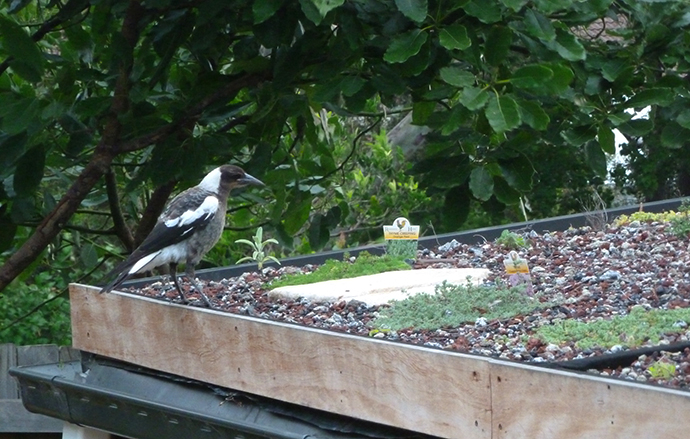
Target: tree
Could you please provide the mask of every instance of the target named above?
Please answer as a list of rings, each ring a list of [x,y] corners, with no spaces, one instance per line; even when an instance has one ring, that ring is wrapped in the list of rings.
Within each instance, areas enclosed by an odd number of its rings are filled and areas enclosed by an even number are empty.
[[[613,128],[657,143],[664,156],[687,154],[683,140],[690,125],[687,115],[687,3],[680,1],[465,0],[461,1],[285,0],[125,1],[48,1],[6,3],[0,20],[0,124],[4,187],[0,194],[0,249],[11,252],[0,269],[1,291],[57,240],[92,232],[116,235],[128,250],[144,237],[177,183],[193,183],[207,165],[236,161],[270,185],[273,199],[245,198],[236,207],[240,213],[254,210],[288,248],[294,234],[311,232],[317,247],[342,218],[347,201],[332,188],[361,143],[361,136],[354,137],[351,154],[339,155],[328,138],[324,114],[378,118],[376,103],[396,107],[401,95],[411,104],[413,122],[431,127],[423,158],[411,169],[429,194],[443,198],[444,230],[458,229],[467,217],[472,199],[495,207],[513,205],[542,191],[547,194],[577,178],[580,186],[601,184],[606,175],[606,155],[614,153]],[[312,207],[325,191],[335,197],[327,212],[311,213]],[[652,107],[649,120],[631,120],[628,108]],[[112,254],[115,249],[94,239],[87,253]],[[553,207],[553,199],[534,197],[543,213]],[[562,178],[546,181],[556,167]]]

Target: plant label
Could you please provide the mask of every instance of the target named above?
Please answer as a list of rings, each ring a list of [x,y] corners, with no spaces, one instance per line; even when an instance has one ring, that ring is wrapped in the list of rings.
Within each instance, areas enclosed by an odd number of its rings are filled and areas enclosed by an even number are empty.
[[[394,220],[392,225],[383,225],[384,236],[387,246],[387,253],[392,256],[397,256],[414,259],[415,258],[418,245],[417,241],[419,236],[419,232],[420,226],[411,224],[405,217],[399,217]]]

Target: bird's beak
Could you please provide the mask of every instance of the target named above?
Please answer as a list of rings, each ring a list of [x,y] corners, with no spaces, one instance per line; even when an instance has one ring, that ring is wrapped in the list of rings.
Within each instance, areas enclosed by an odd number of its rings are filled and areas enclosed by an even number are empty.
[[[263,182],[256,178],[250,175],[245,173],[245,176],[239,179],[238,182],[243,185],[266,186]]]

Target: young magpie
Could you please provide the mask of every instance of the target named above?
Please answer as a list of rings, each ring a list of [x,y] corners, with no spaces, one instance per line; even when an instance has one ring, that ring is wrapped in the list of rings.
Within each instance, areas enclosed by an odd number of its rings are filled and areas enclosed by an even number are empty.
[[[195,267],[220,238],[224,228],[228,197],[232,189],[248,185],[264,186],[263,182],[253,177],[237,166],[231,165],[223,165],[208,173],[199,184],[180,193],[167,205],[151,232],[137,249],[124,261],[108,274],[107,278],[117,273],[117,277],[102,289],[101,293],[111,291],[133,274],[145,272],[162,265],[169,264],[172,278],[183,302],[187,302],[177,277],[177,264],[185,263],[185,273],[206,304],[212,306],[195,277]]]

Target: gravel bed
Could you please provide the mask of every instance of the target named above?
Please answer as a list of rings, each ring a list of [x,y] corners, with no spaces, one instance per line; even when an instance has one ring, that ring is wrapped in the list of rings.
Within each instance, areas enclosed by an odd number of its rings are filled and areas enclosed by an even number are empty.
[[[517,252],[529,262],[535,300],[558,304],[503,320],[488,320],[482,317],[458,327],[429,330],[410,329],[374,333],[374,337],[437,348],[532,363],[560,362],[588,358],[630,350],[623,336],[619,345],[608,348],[580,349],[574,341],[557,345],[545,343],[534,334],[540,326],[570,319],[587,322],[627,315],[635,305],[649,309],[690,308],[690,261],[689,240],[672,235],[668,223],[632,223],[619,227],[609,226],[601,232],[588,227],[540,234],[528,230],[518,231],[530,246]],[[248,272],[238,277],[204,284],[206,293],[217,308],[224,311],[361,335],[370,337],[370,323],[379,310],[379,306],[369,307],[360,302],[314,302],[307,300],[268,299],[267,284],[273,279],[287,273],[312,271],[317,267],[308,265],[303,267],[264,268],[261,272]],[[631,362],[613,367],[592,369],[588,372],[634,381],[655,383],[690,391],[690,348],[675,352],[658,351],[640,356]],[[474,246],[451,241],[435,248],[420,250],[414,269],[451,267],[488,268],[493,274],[486,282],[509,281],[502,264],[509,250],[494,242],[484,241],[480,237]],[[129,292],[178,302],[178,294],[169,282],[157,282]],[[659,346],[690,342],[690,322],[678,321],[678,333],[662,334]],[[193,306],[201,303],[197,301],[193,292],[188,294]],[[648,340],[640,346],[652,346]],[[673,366],[658,366],[662,362]]]

